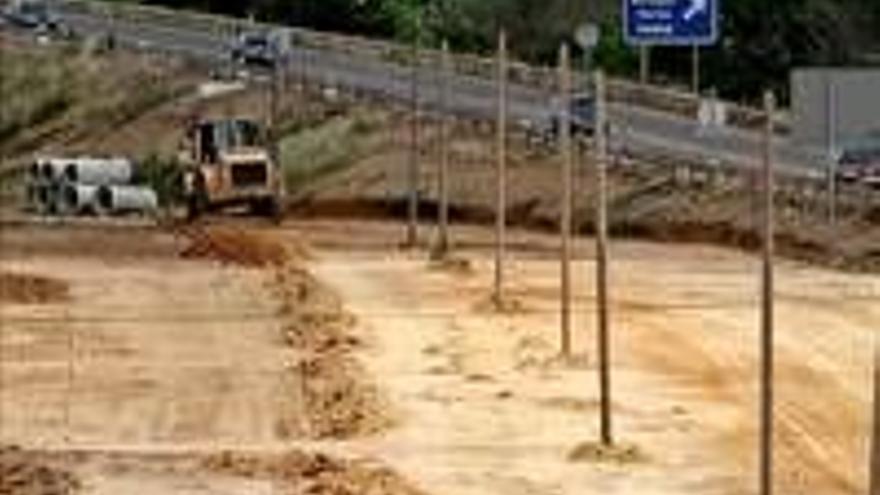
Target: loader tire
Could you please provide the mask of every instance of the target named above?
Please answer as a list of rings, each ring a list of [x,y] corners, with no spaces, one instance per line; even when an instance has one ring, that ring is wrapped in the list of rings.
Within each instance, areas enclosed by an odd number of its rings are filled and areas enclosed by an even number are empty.
[[[193,184],[193,189],[187,200],[187,217],[189,221],[195,221],[207,211],[208,207],[208,198],[204,178],[200,175],[195,177]]]
[[[280,223],[282,219],[282,211],[280,201],[274,197],[262,198],[258,200],[254,200],[251,204],[251,211],[256,215],[268,218],[275,223]]]

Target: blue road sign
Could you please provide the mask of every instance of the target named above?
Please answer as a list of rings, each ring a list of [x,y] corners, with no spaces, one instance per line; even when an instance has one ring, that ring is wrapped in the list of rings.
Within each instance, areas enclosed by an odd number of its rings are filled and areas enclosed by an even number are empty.
[[[623,17],[625,38],[629,44],[638,45],[712,45],[718,40],[718,28],[719,0],[623,0]]]

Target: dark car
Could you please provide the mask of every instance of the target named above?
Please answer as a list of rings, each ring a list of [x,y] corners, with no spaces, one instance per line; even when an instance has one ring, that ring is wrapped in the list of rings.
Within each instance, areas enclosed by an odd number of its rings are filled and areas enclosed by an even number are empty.
[[[58,31],[61,27],[61,21],[59,16],[51,8],[47,2],[36,0],[24,0],[11,3],[3,12],[3,16],[9,24],[20,27],[30,29],[50,31]]]
[[[247,33],[239,36],[234,42],[231,48],[231,57],[233,62],[245,65],[253,65],[267,67],[272,67],[277,63],[279,56],[279,51],[277,45],[274,41],[268,34],[260,33]]]
[[[836,157],[837,179],[842,182],[853,183],[862,183],[876,186],[880,186],[880,136],[872,134],[851,141],[842,146]]]
[[[588,138],[593,136],[595,132],[595,100],[591,94],[576,94],[569,101],[568,110],[564,109],[560,99],[554,97],[550,102],[549,109],[538,121],[525,120],[520,123],[526,132],[527,140],[530,146],[551,146],[558,142],[563,121],[568,120],[571,136],[582,143],[581,138]]]
[[[569,107],[567,115],[558,99],[554,99],[552,105],[552,113],[550,117],[550,132],[552,136],[557,137],[561,128],[562,121],[568,117],[570,124],[570,131],[573,137],[582,136],[592,136],[595,129],[595,100],[592,95],[580,94],[572,97],[569,103]]]

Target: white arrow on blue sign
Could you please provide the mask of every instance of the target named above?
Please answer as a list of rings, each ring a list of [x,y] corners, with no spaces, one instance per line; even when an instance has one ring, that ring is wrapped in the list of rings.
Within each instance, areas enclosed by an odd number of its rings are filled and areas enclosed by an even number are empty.
[[[718,40],[719,0],[623,0],[623,17],[625,38],[629,44],[638,45],[712,45]]]

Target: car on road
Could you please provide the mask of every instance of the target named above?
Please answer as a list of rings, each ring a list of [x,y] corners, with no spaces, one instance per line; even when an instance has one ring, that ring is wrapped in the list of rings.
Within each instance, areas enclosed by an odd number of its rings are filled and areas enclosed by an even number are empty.
[[[550,118],[550,131],[554,136],[558,136],[561,130],[563,120],[569,120],[570,126],[570,132],[573,137],[583,136],[588,137],[593,135],[595,128],[595,100],[591,94],[577,94],[572,97],[569,102],[569,107],[567,111],[562,108],[562,104],[558,98],[554,99],[551,105],[552,111]]]
[[[835,160],[837,179],[842,182],[849,183],[861,183],[880,188],[880,133],[875,132],[850,140],[844,144],[836,154]]]
[[[11,3],[3,10],[2,15],[6,23],[10,25],[33,30],[55,32],[61,30],[62,26],[61,18],[52,8],[47,1],[39,0],[20,0]]]
[[[523,122],[530,143],[540,143],[544,145],[549,145],[558,141],[564,120],[568,121],[572,138],[587,138],[593,136],[595,129],[595,101],[592,94],[574,94],[569,102],[567,111],[558,97],[551,100],[548,111],[538,122],[530,121]]]
[[[277,43],[268,33],[254,32],[250,32],[239,35],[233,42],[230,49],[230,55],[233,62],[239,64],[266,67],[274,67],[280,58],[280,51]]]

